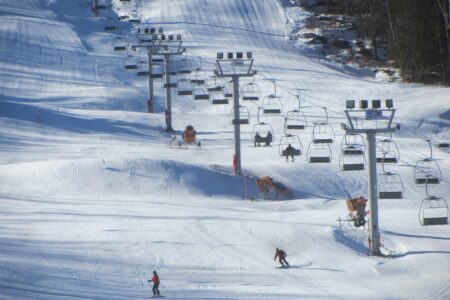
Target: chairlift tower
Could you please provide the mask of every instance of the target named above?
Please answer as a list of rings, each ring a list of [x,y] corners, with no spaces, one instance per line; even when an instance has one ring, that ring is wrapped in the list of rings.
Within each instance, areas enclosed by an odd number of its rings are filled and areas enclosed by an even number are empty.
[[[246,52],[246,59],[243,52],[234,53],[230,52],[226,53],[226,58],[223,52],[217,53],[215,76],[220,77],[231,77],[233,84],[234,118],[232,122],[234,126],[235,154],[235,174],[242,175],[241,164],[240,127],[242,123],[240,117],[239,90],[240,92],[239,83],[239,79],[242,77],[255,77],[256,71],[252,69],[254,61],[252,52]]]
[[[368,143],[368,167],[369,177],[368,185],[370,210],[369,243],[369,247],[370,255],[381,256],[380,245],[380,239],[378,217],[378,203],[376,157],[376,133],[392,133],[399,129],[398,124],[393,124],[394,115],[396,110],[393,107],[393,99],[387,99],[385,103],[386,109],[381,109],[381,100],[372,100],[372,108],[368,109],[368,100],[361,100],[359,109],[355,109],[355,100],[347,100],[345,113],[347,117],[349,125],[342,124],[343,129],[350,134],[366,134]],[[361,128],[356,127],[356,122],[361,119],[365,119],[365,126]]]
[[[175,55],[181,55],[186,52],[186,49],[182,47],[182,39],[181,34],[173,35],[163,35],[165,34],[158,35],[154,34],[152,38],[152,50],[153,54],[158,55],[164,56],[165,66],[165,76],[166,81],[163,88],[166,88],[166,109],[165,113],[166,125],[166,131],[173,132],[172,121],[171,94],[172,88],[177,88],[177,83],[173,83],[170,81],[171,75],[170,67],[171,57]]]
[[[146,49],[148,57],[148,104],[149,102],[148,108],[149,112],[153,113],[153,98],[154,94],[153,81],[154,77],[153,72],[153,54],[155,50],[152,41],[155,37],[156,40],[158,37],[163,35],[163,27],[156,28],[150,27],[143,25],[144,26],[139,26],[135,32],[137,38],[138,44],[130,46],[134,51],[138,48],[142,48]]]

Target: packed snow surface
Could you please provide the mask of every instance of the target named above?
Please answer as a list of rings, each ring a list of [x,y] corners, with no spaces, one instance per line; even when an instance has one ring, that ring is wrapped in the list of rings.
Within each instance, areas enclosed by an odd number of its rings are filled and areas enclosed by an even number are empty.
[[[92,17],[91,0],[0,0],[0,260],[0,299],[141,299],[151,296],[150,276],[157,269],[161,279],[161,293],[171,299],[450,299],[450,229],[448,225],[421,226],[418,217],[420,204],[426,196],[425,188],[414,183],[413,174],[416,161],[431,155],[426,139],[433,143],[450,140],[450,90],[443,87],[384,82],[349,67],[324,63],[312,57],[300,45],[292,46],[288,37],[293,24],[285,9],[289,1],[263,0],[150,0],[113,1],[112,6],[99,12],[99,17]],[[274,116],[259,115],[260,121],[270,123],[276,135],[272,147],[253,147],[253,128],[258,120],[258,103],[245,103],[251,114],[251,124],[242,126],[242,168],[245,176],[234,176],[231,170],[234,147],[233,127],[230,123],[231,104],[214,106],[209,102],[173,95],[173,124],[178,136],[188,123],[193,125],[202,144],[201,149],[182,149],[168,143],[172,136],[164,130],[165,89],[155,80],[155,114],[146,113],[147,79],[124,69],[124,53],[113,52],[113,44],[120,37],[132,37],[132,24],[120,21],[121,32],[105,32],[103,27],[119,16],[126,15],[171,33],[181,34],[191,67],[202,67],[211,77],[217,52],[252,51],[258,73],[255,79],[264,96],[274,92],[272,81],[277,85],[276,93],[283,98],[283,114]],[[399,174],[405,187],[404,199],[379,201],[379,220],[383,257],[368,256],[367,231],[344,223],[341,229],[336,219],[347,217],[345,198],[367,194],[367,171],[342,172],[339,165],[346,99],[383,99],[392,98],[397,109],[395,120],[402,128],[392,136],[401,152],[400,162],[386,166],[387,171]],[[309,126],[299,134],[305,152],[293,162],[287,162],[278,154],[278,145],[284,133],[284,114],[299,107],[295,95],[299,95]],[[311,164],[305,159],[314,124],[325,120],[325,106],[337,138],[331,146],[332,160],[331,164]],[[269,175],[289,189],[282,201],[260,201],[254,177]],[[442,182],[429,188],[429,195],[449,198],[450,157],[448,152],[433,146],[433,155],[443,175]],[[281,270],[273,259],[276,246],[284,249],[293,268]]]

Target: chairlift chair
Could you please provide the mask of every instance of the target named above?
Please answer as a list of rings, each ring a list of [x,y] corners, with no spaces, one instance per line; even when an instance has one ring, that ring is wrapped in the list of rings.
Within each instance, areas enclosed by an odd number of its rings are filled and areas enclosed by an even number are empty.
[[[351,145],[353,146],[346,146],[346,148],[341,150],[341,155],[339,161],[340,167],[342,171],[357,171],[364,170],[366,165],[366,161],[365,156],[361,148],[357,146]],[[352,153],[363,153],[361,154],[355,155],[351,155],[345,154],[347,150],[347,154],[348,153],[354,152]]]
[[[427,197],[422,200],[419,210],[419,221],[421,225],[444,225],[448,224],[449,217],[450,213],[450,210],[446,201],[445,198],[434,196],[429,195],[428,190],[428,186],[426,190]]]
[[[282,111],[283,106],[282,103],[282,97],[278,95],[274,94],[270,94],[272,95],[265,96],[262,103],[263,113],[266,114],[280,114]]]
[[[205,86],[203,85],[194,85],[193,88],[193,92],[194,100],[209,100],[210,98],[210,96]]]
[[[158,79],[163,78],[164,72],[164,64],[162,63],[158,63],[152,62],[152,72],[151,77],[154,79]],[[173,77],[171,81],[173,80],[174,82],[176,79],[176,77]],[[164,79],[162,82],[164,83]]]
[[[261,92],[259,87],[255,82],[252,82],[242,85],[240,92],[243,101],[259,101],[259,100],[261,97]]]
[[[299,130],[304,130],[307,126],[307,122],[305,114],[301,111],[297,110],[292,110],[287,113],[285,119],[285,131],[291,132]]]
[[[149,76],[149,71],[148,64],[142,64],[142,63],[137,66],[137,71],[136,71],[138,76]]]
[[[219,105],[228,104],[229,102],[229,98],[225,97],[224,93],[224,89],[217,91],[209,91],[209,98],[211,102],[211,104],[215,105]]]
[[[357,134],[350,134],[346,133],[343,137],[341,145],[341,153],[339,161],[340,167],[342,171],[355,171],[364,170],[366,165],[365,152],[366,147],[363,139],[361,135]]]
[[[430,152],[430,156],[427,158],[418,160],[415,165],[413,177],[416,184],[426,184],[424,185],[433,184],[439,184],[442,179],[442,173],[438,164],[437,160],[433,158],[432,146],[430,140],[426,140],[429,146]]]
[[[191,74],[191,83],[195,85],[204,85],[206,82],[206,72],[201,69],[197,69],[192,73]]]
[[[280,156],[284,157],[293,156],[301,156],[303,153],[303,146],[299,137],[299,136],[287,133],[285,133],[281,138],[278,147],[278,151],[280,155]],[[289,145],[294,148],[292,149],[288,149]]]
[[[399,174],[391,172],[385,170],[385,163],[382,163],[382,173],[378,177],[377,181],[378,189],[378,193],[379,199],[402,199],[405,191],[404,185],[402,180]]]
[[[245,125],[250,123],[250,113],[249,109],[245,106],[240,105],[238,109],[239,119],[235,119],[234,112],[234,107],[232,107],[230,114],[230,121],[232,125],[238,124]]]
[[[400,161],[400,152],[398,147],[395,141],[390,138],[386,138],[388,139],[384,139],[377,141],[376,147],[377,149],[376,157],[377,163],[394,163],[394,164]]]
[[[334,142],[335,137],[335,133],[331,125],[327,123],[315,123],[313,127],[312,134],[312,142],[316,144],[329,144]]]
[[[127,71],[128,70],[136,71],[138,67],[137,57],[136,57],[132,55],[127,55],[124,60],[124,67]]]
[[[105,21],[104,30],[107,31],[115,31],[119,30],[118,22],[117,18],[113,17],[107,17]]]
[[[422,159],[417,161],[415,166],[414,171],[413,177],[416,184],[439,184],[442,178],[442,174],[439,165],[435,159],[425,158],[427,159]]]
[[[258,118],[258,122],[254,125],[252,133],[252,139],[255,147],[257,146],[261,146],[261,143],[264,147],[266,146],[270,146],[271,143],[274,142],[275,134],[274,136],[274,131],[272,127],[269,123],[260,122]]]
[[[296,99],[298,102],[298,106],[295,110],[288,111],[285,117],[284,131],[287,133],[294,133],[299,130],[304,130],[307,126],[307,121],[305,113],[302,110],[301,106],[300,97],[299,95],[295,95]]]
[[[209,77],[208,77],[205,83],[207,86],[207,91],[210,92],[221,92],[223,88],[223,87],[220,80],[215,76],[211,76]]]
[[[308,146],[307,153],[307,161],[310,163],[331,163],[332,159],[332,151],[329,143],[316,143],[313,141],[311,141]]]
[[[178,81],[177,90],[177,95],[180,96],[192,96],[193,94],[193,88],[191,83],[190,80],[186,79],[182,79]]]
[[[108,0],[93,0],[93,8],[96,9],[105,9],[109,7],[108,4]]]
[[[127,49],[127,41],[122,37],[116,37],[113,42],[113,50],[116,51],[126,51]]]

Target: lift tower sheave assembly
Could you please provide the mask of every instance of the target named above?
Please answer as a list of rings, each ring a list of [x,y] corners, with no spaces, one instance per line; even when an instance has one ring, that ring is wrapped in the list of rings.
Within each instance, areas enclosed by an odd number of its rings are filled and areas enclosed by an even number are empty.
[[[240,115],[240,110],[239,79],[242,77],[255,77],[256,71],[252,69],[254,60],[253,57],[252,52],[247,52],[245,59],[243,52],[232,53],[232,52],[225,53],[219,52],[217,54],[215,75],[218,77],[228,77],[232,79],[233,85],[233,117],[232,122],[234,126],[235,153],[234,156],[234,168],[235,174],[242,174],[241,166],[240,125],[243,124],[248,124],[248,120],[241,120]]]
[[[380,245],[380,240],[378,216],[377,172],[376,165],[377,161],[376,154],[376,133],[392,133],[399,129],[399,124],[393,124],[394,115],[396,110],[393,107],[393,99],[388,99],[385,101],[386,109],[381,109],[381,100],[372,100],[372,108],[368,109],[368,100],[361,100],[359,109],[355,109],[355,100],[347,100],[345,113],[349,123],[341,125],[348,134],[366,134],[368,143],[368,168],[369,176],[368,185],[370,210],[369,247],[370,255],[381,256]],[[364,125],[357,126],[363,123],[357,120],[364,120]]]

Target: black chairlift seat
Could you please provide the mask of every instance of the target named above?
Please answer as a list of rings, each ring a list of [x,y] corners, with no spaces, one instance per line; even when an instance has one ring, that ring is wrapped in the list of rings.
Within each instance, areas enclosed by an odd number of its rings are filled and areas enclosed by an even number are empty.
[[[178,70],[177,73],[180,74],[191,74],[192,71],[188,69],[181,69],[183,70]]]
[[[254,142],[257,143],[269,143],[273,142],[273,140],[272,136],[268,137],[270,136],[259,136],[259,135],[254,137]]]
[[[309,158],[309,162],[312,163],[330,163],[331,161],[331,157],[327,156],[322,157],[320,156],[312,156]]]
[[[444,225],[448,224],[448,217],[424,217],[423,220],[423,225]]]
[[[221,104],[228,104],[229,102],[227,98],[222,98],[224,99],[212,99],[212,104],[216,105]]]
[[[436,177],[417,177],[419,178],[415,178],[415,183],[418,184],[438,184],[440,183],[440,179]]]
[[[164,59],[160,58],[152,58],[152,63],[163,63],[164,61]]]
[[[288,129],[295,130],[301,130],[305,129],[305,126],[300,124],[290,124],[286,125],[287,130]]]
[[[104,26],[104,30],[107,31],[116,31],[118,29],[117,26],[111,25],[106,25],[108,26]]]
[[[125,69],[128,70],[133,70],[137,69],[137,64],[125,64]]]
[[[200,85],[205,84],[205,80],[201,79],[191,79],[191,83],[194,84]]]
[[[401,191],[380,191],[379,194],[379,199],[402,199],[403,197],[403,192]]]
[[[209,92],[218,92],[222,91],[222,86],[214,86],[212,87],[208,87],[207,90]]]
[[[301,153],[300,149],[296,149],[292,150],[282,150],[282,156],[289,156],[293,155],[296,156],[300,156],[301,154]]]
[[[163,77],[163,74],[161,73],[152,73],[150,77],[154,79],[159,79]]]
[[[141,23],[141,20],[139,19],[129,19],[128,22],[131,23]]]
[[[397,158],[395,157],[384,157],[386,158],[381,157],[377,157],[376,159],[377,163],[394,163],[394,164],[398,162]]]
[[[242,99],[245,100],[254,101],[258,101],[259,99],[259,97],[255,96],[243,96]]]
[[[189,96],[193,95],[193,91],[191,90],[180,90],[176,93],[180,96]]]
[[[149,76],[150,72],[149,74],[149,71],[138,71],[137,74],[139,76]]]
[[[165,88],[175,88],[177,87],[177,83],[164,83],[163,86]]]
[[[345,171],[358,171],[366,169],[364,163],[356,163],[354,164],[343,164],[342,166],[342,170]]]
[[[450,148],[450,143],[446,142],[442,142],[444,143],[439,143],[438,146],[440,148]]]
[[[209,100],[209,94],[195,94],[194,96],[194,100]]]
[[[114,46],[114,51],[124,51],[126,50],[126,46],[124,45],[117,45],[119,46]]]
[[[230,92],[226,93],[223,95],[227,98],[232,98],[233,97],[233,93],[228,93]]]
[[[275,109],[263,109],[263,112],[267,114],[277,114],[281,113],[281,109],[277,109],[279,108]]]
[[[233,125],[237,124],[246,125],[244,124],[249,124],[249,119],[238,119],[240,120],[233,119],[232,122]]]
[[[354,156],[363,155],[364,153],[362,149],[360,148],[350,147],[343,149],[343,155]]]
[[[314,139],[313,142],[315,144],[328,144],[333,143],[333,140],[332,139],[324,138],[322,139]]]

